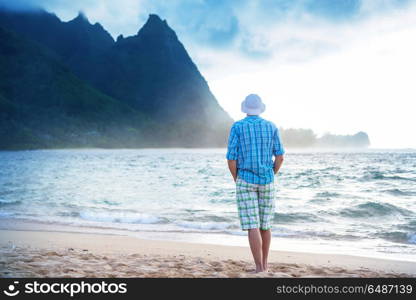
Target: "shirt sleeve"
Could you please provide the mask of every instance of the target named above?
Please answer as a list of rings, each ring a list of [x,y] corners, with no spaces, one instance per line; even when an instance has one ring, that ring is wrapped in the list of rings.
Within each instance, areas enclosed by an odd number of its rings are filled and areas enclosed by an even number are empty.
[[[237,160],[238,156],[239,140],[237,132],[236,127],[234,124],[231,128],[229,137],[228,142],[228,147],[226,157],[229,160]]]
[[[285,152],[283,145],[281,142],[280,136],[278,128],[276,128],[273,137],[273,155],[277,156],[278,155],[283,155]]]

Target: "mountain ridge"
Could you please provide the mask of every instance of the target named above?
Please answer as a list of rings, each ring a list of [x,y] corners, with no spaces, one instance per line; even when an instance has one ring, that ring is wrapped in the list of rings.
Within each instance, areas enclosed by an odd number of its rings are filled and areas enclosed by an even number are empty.
[[[44,11],[30,12],[9,12],[0,10],[0,26],[15,32],[25,38],[46,47],[45,52],[50,51],[50,57],[56,56],[62,65],[87,85],[117,102],[144,116],[147,120],[145,128],[135,128],[135,130],[149,132],[149,140],[143,140],[143,134],[140,142],[133,143],[136,147],[145,146],[150,142],[154,146],[225,146],[228,133],[232,120],[212,94],[207,83],[173,30],[159,16],[151,14],[146,22],[134,36],[120,37],[115,41],[111,36],[99,23],[91,24],[86,16],[81,12],[73,19],[67,22],[62,22],[54,15]],[[62,91],[58,91],[53,97],[59,98]],[[15,100],[5,97],[4,103]],[[41,86],[46,84],[35,78]],[[7,48],[3,41],[2,48]],[[99,134],[105,137],[105,133]]]

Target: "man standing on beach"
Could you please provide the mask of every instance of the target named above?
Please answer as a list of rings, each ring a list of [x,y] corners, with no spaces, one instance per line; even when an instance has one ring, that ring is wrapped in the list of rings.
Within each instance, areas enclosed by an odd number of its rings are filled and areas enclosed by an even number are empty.
[[[242,230],[248,231],[248,237],[251,250],[256,266],[256,272],[263,272],[268,270],[268,256],[271,239],[271,225],[274,215],[274,176],[279,170],[283,162],[284,147],[281,143],[278,128],[271,122],[264,119],[259,116],[266,109],[259,95],[249,94],[241,104],[241,111],[247,114],[245,118],[234,123],[231,128],[226,156],[229,169],[236,184],[236,193],[239,218]]]

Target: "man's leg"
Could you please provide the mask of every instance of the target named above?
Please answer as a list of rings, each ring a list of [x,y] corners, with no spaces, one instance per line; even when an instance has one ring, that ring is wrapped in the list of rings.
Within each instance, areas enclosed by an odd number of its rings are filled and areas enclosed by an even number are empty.
[[[274,216],[275,200],[275,193],[274,182],[264,185],[260,185],[259,190],[259,203],[260,225],[260,232],[262,240],[262,262],[264,271],[268,271],[268,257],[271,241],[271,228]]]
[[[238,178],[236,182],[236,190],[238,211],[242,230],[248,230],[248,236],[250,247],[256,266],[256,272],[260,272],[263,270],[262,261],[262,241],[259,229],[260,224],[259,219],[258,196],[257,190],[257,186],[253,184],[245,182],[243,179]]]
[[[262,237],[258,228],[253,228],[255,229],[248,229],[248,237],[251,251],[255,262],[256,268],[256,272],[262,272],[263,270],[262,246]]]
[[[261,237],[262,241],[262,261],[263,271],[268,271],[268,257],[271,240],[271,229],[267,229],[269,230],[260,230]]]

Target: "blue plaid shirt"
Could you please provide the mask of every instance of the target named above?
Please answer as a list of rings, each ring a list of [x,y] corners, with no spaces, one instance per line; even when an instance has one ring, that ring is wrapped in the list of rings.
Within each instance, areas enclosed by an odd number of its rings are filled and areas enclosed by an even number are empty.
[[[231,128],[226,157],[229,160],[237,160],[237,176],[247,182],[255,184],[267,184],[274,181],[273,162],[272,155],[283,155],[285,152],[281,142],[278,129],[273,123],[258,116],[250,115],[241,120],[235,122]]]

